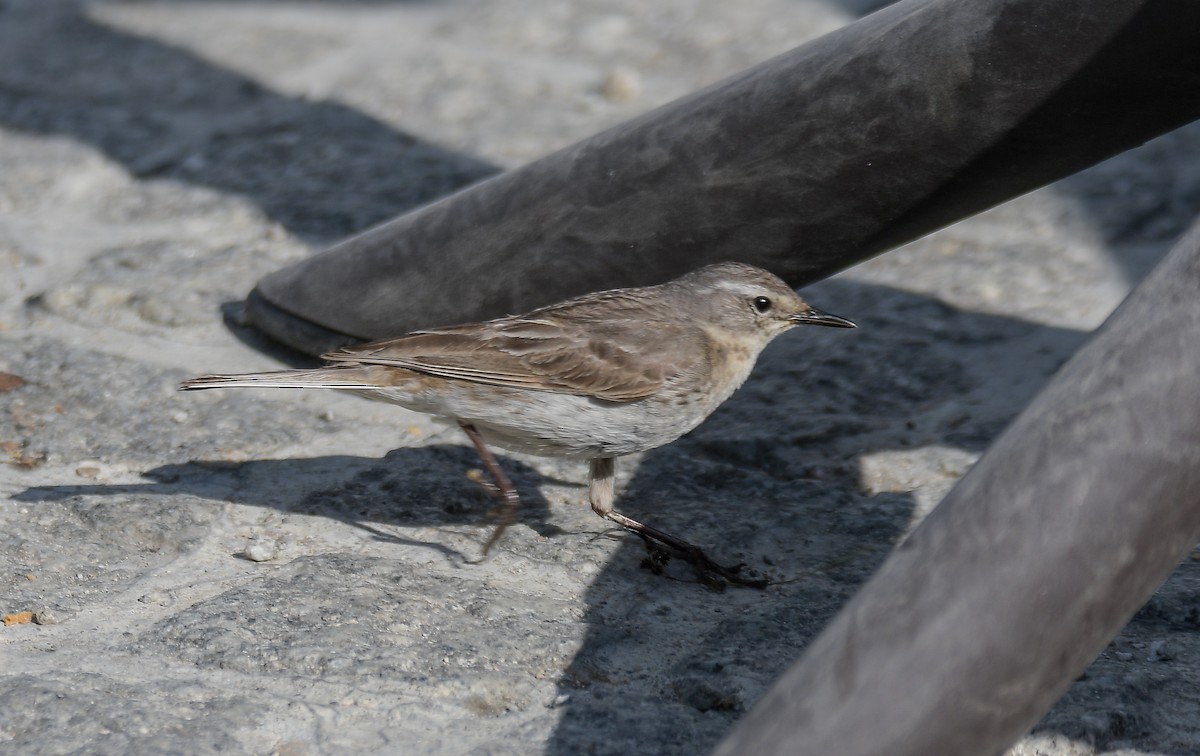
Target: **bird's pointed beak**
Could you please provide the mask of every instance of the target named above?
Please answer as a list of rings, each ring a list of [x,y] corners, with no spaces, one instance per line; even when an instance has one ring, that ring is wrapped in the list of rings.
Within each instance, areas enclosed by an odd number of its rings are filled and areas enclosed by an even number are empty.
[[[790,318],[792,322],[798,325],[815,325],[844,328],[857,328],[855,323],[847,319],[820,311],[814,308],[810,308],[807,312],[794,315]]]

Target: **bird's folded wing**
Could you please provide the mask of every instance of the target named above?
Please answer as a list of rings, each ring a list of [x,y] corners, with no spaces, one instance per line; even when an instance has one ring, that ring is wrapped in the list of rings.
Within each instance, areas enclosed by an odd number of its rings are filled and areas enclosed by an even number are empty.
[[[637,401],[655,393],[681,366],[671,356],[679,353],[682,342],[703,337],[698,331],[678,324],[629,320],[586,322],[571,319],[524,317],[420,331],[392,339],[350,347],[322,356],[331,361],[396,366],[435,376],[500,386],[583,395],[616,402]]]

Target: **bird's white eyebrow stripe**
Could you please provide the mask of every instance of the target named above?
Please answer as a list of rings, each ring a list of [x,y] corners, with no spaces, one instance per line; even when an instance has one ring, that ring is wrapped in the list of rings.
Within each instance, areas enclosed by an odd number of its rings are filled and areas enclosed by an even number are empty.
[[[748,296],[761,294],[763,291],[763,287],[736,281],[718,281],[715,285],[716,288],[724,289],[739,294]]]

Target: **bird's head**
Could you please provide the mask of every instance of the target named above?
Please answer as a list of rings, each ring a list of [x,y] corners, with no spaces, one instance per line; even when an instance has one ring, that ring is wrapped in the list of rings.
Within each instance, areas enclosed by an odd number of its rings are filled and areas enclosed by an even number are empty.
[[[780,278],[760,268],[740,263],[721,263],[703,267],[672,282],[678,293],[688,300],[688,307],[696,318],[705,320],[705,324],[742,337],[756,337],[764,345],[780,333],[798,325],[816,325],[846,328],[856,328],[854,323],[846,319],[817,310],[806,302]]]

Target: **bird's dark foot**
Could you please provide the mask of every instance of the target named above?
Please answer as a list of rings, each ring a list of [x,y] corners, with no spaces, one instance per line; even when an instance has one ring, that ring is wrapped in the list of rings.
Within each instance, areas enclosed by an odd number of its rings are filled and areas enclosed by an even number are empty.
[[[746,565],[742,563],[729,567],[716,562],[710,558],[699,548],[688,544],[683,548],[673,544],[669,545],[653,540],[644,534],[640,534],[644,540],[648,553],[640,565],[657,575],[662,574],[672,558],[678,557],[684,559],[692,569],[698,580],[709,589],[721,591],[728,585],[735,585],[760,589],[765,589],[769,584],[769,580],[763,576],[743,573]]]
[[[647,553],[640,564],[640,567],[649,571],[656,575],[662,575],[673,556],[672,552],[661,544],[643,535],[638,534],[644,544]]]

